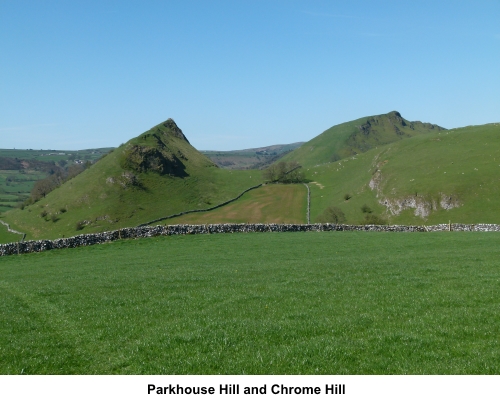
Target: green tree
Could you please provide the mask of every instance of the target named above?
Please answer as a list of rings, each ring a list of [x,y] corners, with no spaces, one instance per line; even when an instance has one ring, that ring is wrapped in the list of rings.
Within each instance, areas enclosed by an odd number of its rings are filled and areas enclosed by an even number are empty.
[[[370,214],[374,211],[366,204],[365,204],[361,207],[361,211],[364,213]]]
[[[339,208],[334,206],[330,206],[325,209],[322,214],[319,215],[317,219],[320,223],[333,223],[337,224],[344,223],[346,222],[346,218],[344,212]]]
[[[296,162],[279,162],[272,165],[265,169],[263,175],[264,179],[269,182],[274,182],[279,181],[285,183],[296,183],[304,181],[304,176],[303,172],[299,169],[300,165]]]

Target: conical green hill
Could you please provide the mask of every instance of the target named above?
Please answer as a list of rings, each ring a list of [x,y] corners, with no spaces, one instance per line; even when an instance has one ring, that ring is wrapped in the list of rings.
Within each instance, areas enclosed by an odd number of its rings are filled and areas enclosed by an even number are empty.
[[[184,177],[189,176],[189,172],[195,173],[197,169],[216,166],[212,161],[192,147],[180,128],[176,124],[172,119],[168,120],[135,138],[129,141],[122,152],[120,158],[120,164],[122,168],[130,170],[136,173],[150,172],[177,177]]]
[[[419,135],[433,132],[437,133],[445,128],[439,126],[418,121],[409,121],[403,118],[397,110],[387,114],[377,115],[363,118],[333,126],[300,147],[285,156],[282,160],[289,161],[297,161],[304,166],[310,166],[337,161],[344,158],[365,152],[375,147]]]
[[[12,210],[6,213],[4,220],[14,228],[27,233],[27,239],[54,238],[82,233],[98,232],[136,225],[169,215],[188,210],[209,208],[234,197],[246,189],[261,182],[261,171],[231,171],[221,169],[193,147],[173,120],[169,119],[122,145],[82,173],[62,185],[37,202],[23,209]]]

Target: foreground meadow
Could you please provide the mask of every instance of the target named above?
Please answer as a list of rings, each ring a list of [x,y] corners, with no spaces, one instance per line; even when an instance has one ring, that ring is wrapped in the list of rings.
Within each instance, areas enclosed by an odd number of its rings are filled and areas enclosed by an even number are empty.
[[[333,232],[329,233],[291,233],[196,235],[120,241],[103,245],[0,258],[0,374],[500,374],[500,269],[498,265],[499,233],[433,233],[411,234]]]

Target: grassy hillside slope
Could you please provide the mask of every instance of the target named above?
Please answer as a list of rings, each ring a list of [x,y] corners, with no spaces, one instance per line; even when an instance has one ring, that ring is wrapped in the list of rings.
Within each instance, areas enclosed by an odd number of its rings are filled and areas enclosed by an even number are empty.
[[[237,201],[215,210],[203,213],[194,213],[170,219],[166,221],[161,221],[162,224],[176,224],[180,223],[187,224],[240,223],[291,223],[302,224],[306,222],[307,189],[301,184],[269,184],[257,189],[252,190],[244,195]]]
[[[351,158],[306,169],[307,177],[316,182],[311,185],[311,220],[315,219],[328,205],[338,206],[346,213],[347,223],[357,223],[365,217],[360,208],[365,204],[378,215],[383,216],[391,223],[402,223],[407,224],[460,222],[473,223],[500,223],[500,216],[497,205],[500,198],[500,124],[488,124],[426,134],[374,149]],[[344,198],[347,193],[353,197],[348,200]]]
[[[261,171],[231,171],[219,169],[206,157],[193,148],[172,120],[168,120],[116,149],[87,170],[61,186],[36,203],[22,210],[17,209],[6,212],[4,218],[13,228],[27,233],[27,238],[54,238],[82,233],[96,232],[135,225],[188,209],[207,208],[234,197],[247,188],[261,182]],[[77,230],[77,222],[83,228]]]
[[[394,111],[387,114],[366,117],[334,126],[324,132],[283,157],[282,161],[297,161],[304,166],[313,166],[319,164],[332,162],[365,152],[377,146],[383,145],[418,135],[433,132],[437,133],[444,129],[436,125],[424,123],[417,121],[412,122],[404,119],[398,112]]]
[[[2,244],[21,241],[22,235],[13,233],[8,231],[6,226],[0,223],[0,244]]]

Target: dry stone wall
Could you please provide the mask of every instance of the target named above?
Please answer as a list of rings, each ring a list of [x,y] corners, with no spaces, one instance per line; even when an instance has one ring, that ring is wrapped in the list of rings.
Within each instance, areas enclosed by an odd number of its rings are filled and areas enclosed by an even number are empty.
[[[343,231],[388,232],[423,232],[460,231],[500,232],[500,225],[492,224],[479,224],[475,225],[457,224],[446,224],[427,226],[381,225],[348,225],[326,224],[305,224],[301,225],[291,224],[213,224],[211,225],[195,225],[143,226],[123,229],[100,233],[79,235],[74,237],[50,240],[27,241],[0,245],[0,256],[39,252],[55,249],[70,248],[100,244],[120,239],[142,238],[160,236],[166,236],[196,234],[237,233],[270,232],[310,232]]]
[[[7,231],[13,233],[17,234],[22,235],[22,242],[25,238],[26,236],[27,235],[23,233],[15,230],[11,228],[9,224],[5,222],[0,220],[0,224],[1,224],[7,227]]]

